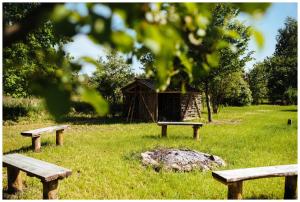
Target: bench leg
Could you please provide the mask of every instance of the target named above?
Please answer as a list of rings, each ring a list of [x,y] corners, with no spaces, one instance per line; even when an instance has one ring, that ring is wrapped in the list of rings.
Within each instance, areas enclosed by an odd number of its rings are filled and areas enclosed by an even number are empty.
[[[242,199],[242,195],[243,181],[238,181],[240,182],[236,182],[234,183],[228,184],[228,199]]]
[[[62,146],[63,144],[63,130],[59,130],[57,131],[56,132],[56,145],[57,145],[60,146],[58,145]]]
[[[162,125],[162,137],[167,137],[167,125]]]
[[[199,138],[198,129],[200,128],[196,126],[193,126],[193,138],[196,140],[200,139]]]
[[[295,176],[286,176],[285,179],[285,186],[284,199],[297,199],[297,175]]]
[[[59,179],[48,182],[43,182],[43,199],[58,199],[58,180]]]
[[[36,152],[40,152],[41,150],[41,136],[37,136],[39,137],[32,137],[32,146],[34,151]]]
[[[7,168],[7,172],[8,186],[7,192],[12,194],[18,192],[22,191],[23,187],[22,181],[21,174],[20,170],[16,168],[8,166]]]

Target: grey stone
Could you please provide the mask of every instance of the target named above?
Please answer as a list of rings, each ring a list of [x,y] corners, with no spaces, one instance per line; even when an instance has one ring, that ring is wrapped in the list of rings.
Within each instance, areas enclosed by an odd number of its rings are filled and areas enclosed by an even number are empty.
[[[224,166],[226,165],[225,161],[218,156],[200,152],[198,151],[186,149],[157,149],[152,151],[148,151],[141,153],[142,159],[142,164],[146,166],[151,166],[157,171],[161,169],[174,171],[187,172],[194,170],[206,171],[214,169],[216,167]]]

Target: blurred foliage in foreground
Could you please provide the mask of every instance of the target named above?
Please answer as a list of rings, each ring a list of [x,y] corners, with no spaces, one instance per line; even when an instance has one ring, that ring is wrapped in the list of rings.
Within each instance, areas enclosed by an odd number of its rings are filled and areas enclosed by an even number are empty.
[[[44,3],[38,4],[26,9],[19,9],[27,4],[3,3],[4,15],[3,19],[4,25],[3,36],[4,48],[10,47],[17,42],[25,40],[32,31],[36,30],[49,20],[53,25],[53,30],[60,36],[70,37],[83,32],[89,36],[95,43],[110,47],[132,56],[140,56],[151,51],[155,58],[154,66],[157,70],[153,72],[158,90],[164,90],[169,84],[172,77],[181,72],[188,74],[188,80],[183,82],[190,83],[202,76],[203,72],[207,72],[212,68],[218,66],[219,60],[218,51],[224,48],[235,48],[221,38],[219,34],[224,34],[233,39],[239,37],[238,33],[226,26],[226,22],[220,26],[215,25],[213,35],[209,30],[212,18],[212,9],[218,4],[212,3],[114,3],[98,4],[90,3],[84,4],[88,15],[83,15],[76,11],[68,9],[64,4]],[[75,75],[80,69],[80,61],[71,62],[59,48],[52,52],[43,47],[35,49],[32,58],[37,59],[40,64],[45,64],[56,67],[51,74],[43,77],[40,74],[33,76],[32,89],[36,94],[45,98],[47,106],[50,112],[57,120],[70,110],[71,96],[80,96],[82,100],[91,104],[99,115],[105,115],[108,110],[108,105],[100,94],[95,89],[84,86],[84,78]],[[265,12],[270,3],[229,3],[229,5],[254,16]],[[190,43],[198,50],[197,58],[202,58],[202,62],[197,64],[196,59],[188,55]],[[260,33],[253,28],[252,32],[259,45],[263,45],[263,39]],[[83,57],[81,61],[89,62],[93,64],[98,65],[92,58]],[[175,61],[183,68],[176,69]],[[23,10],[22,15],[16,15]],[[121,22],[116,25],[115,20]],[[12,16],[18,16],[12,20]]]

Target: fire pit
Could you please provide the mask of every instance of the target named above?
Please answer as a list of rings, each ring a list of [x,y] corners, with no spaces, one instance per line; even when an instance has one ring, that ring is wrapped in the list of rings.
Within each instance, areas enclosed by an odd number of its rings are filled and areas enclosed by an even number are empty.
[[[170,149],[163,148],[165,149],[157,149],[152,151],[148,151],[141,153],[143,165],[147,166],[151,166],[157,171],[162,170],[160,169],[172,171],[188,172],[194,170],[206,171],[214,169],[216,167],[224,166],[227,164],[221,158],[217,156],[188,149],[176,149],[168,148]]]

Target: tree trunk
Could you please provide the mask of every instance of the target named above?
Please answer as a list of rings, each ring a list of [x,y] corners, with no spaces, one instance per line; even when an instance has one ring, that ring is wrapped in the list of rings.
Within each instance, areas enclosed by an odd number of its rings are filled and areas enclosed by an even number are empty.
[[[212,102],[213,113],[216,114],[218,113],[218,108],[219,104],[218,106],[217,102]]]
[[[208,89],[208,83],[206,80],[205,85],[205,91],[206,101],[208,116],[208,122],[212,122],[212,116],[210,104],[210,99]]]

